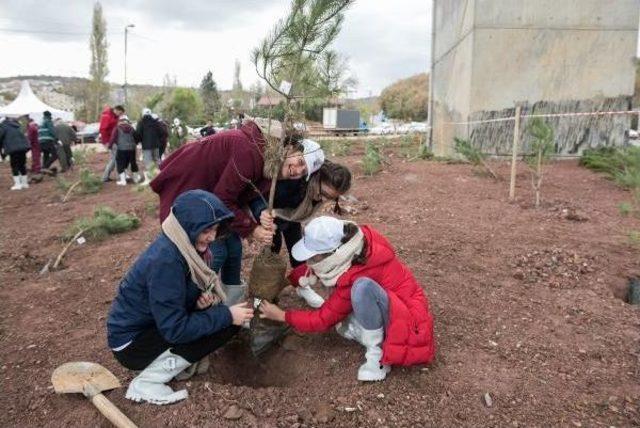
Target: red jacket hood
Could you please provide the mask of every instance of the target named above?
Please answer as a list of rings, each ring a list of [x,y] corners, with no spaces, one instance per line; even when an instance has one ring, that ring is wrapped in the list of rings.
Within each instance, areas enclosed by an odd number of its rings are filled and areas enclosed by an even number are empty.
[[[367,251],[366,255],[367,259],[367,269],[388,263],[395,258],[395,251],[391,243],[386,238],[373,228],[367,225],[364,225],[359,227],[362,231],[367,245]],[[351,271],[355,273],[359,271],[357,268],[358,265],[354,265]]]

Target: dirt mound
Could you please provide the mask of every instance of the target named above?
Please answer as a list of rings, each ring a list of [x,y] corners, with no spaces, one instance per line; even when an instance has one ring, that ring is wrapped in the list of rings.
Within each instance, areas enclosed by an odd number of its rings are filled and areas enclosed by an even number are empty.
[[[597,259],[593,256],[581,256],[574,252],[561,248],[552,248],[529,252],[518,257],[512,265],[514,269],[513,277],[530,286],[542,285],[554,288],[561,288],[565,289],[579,287],[583,281],[585,276],[594,272],[598,266]]]

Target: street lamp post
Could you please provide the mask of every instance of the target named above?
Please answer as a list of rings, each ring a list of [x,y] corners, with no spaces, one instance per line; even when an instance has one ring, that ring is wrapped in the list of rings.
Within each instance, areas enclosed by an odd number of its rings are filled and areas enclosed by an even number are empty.
[[[124,93],[124,103],[126,108],[128,106],[127,89],[127,55],[128,33],[128,28],[133,28],[136,26],[133,24],[129,24],[125,26],[124,37],[124,87],[123,85]]]

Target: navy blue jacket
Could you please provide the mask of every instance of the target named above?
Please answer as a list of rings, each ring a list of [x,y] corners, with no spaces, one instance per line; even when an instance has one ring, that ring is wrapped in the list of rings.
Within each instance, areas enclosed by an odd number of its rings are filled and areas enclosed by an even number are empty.
[[[117,295],[112,304],[107,321],[108,345],[113,349],[126,344],[134,339],[140,332],[156,327],[164,339],[171,344],[189,343],[232,325],[232,317],[228,307],[222,303],[200,311],[196,307],[196,302],[201,293],[196,284],[191,280],[189,268],[186,261],[178,249],[165,234],[161,234],[136,261],[119,285]],[[215,195],[202,190],[192,190],[179,195],[171,209],[193,244],[201,231],[218,223],[232,219],[233,215]]]
[[[10,155],[13,153],[22,152],[30,151],[30,145],[26,137],[22,131],[18,122],[12,119],[8,119],[1,123],[0,124],[0,148],[5,154]]]

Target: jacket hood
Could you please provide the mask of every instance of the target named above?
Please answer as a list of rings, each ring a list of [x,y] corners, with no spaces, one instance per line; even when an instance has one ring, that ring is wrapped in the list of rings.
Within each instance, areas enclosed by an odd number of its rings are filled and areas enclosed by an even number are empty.
[[[134,130],[134,128],[128,123],[121,123],[117,126],[125,133],[128,134],[133,132]]]
[[[371,267],[381,265],[389,262],[395,258],[395,251],[393,247],[386,238],[370,226],[360,226],[367,243],[367,267]]]
[[[265,140],[261,131],[259,127],[254,121],[249,121],[243,125],[240,129],[249,139],[251,141],[255,143],[262,148],[265,144]]]
[[[20,128],[20,124],[16,121],[12,120],[5,120],[2,124],[2,125],[12,127],[18,129]]]
[[[212,193],[202,190],[191,190],[183,193],[177,197],[172,207],[172,211],[178,221],[189,237],[191,243],[195,245],[196,240],[199,234],[206,229],[221,222],[229,220],[234,217],[233,213]]]

